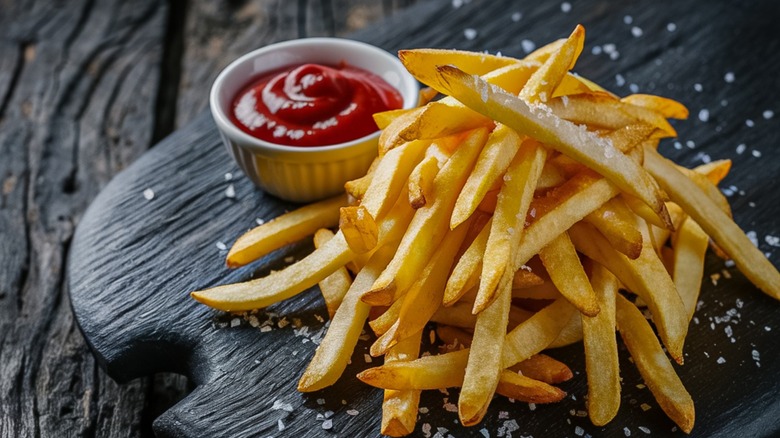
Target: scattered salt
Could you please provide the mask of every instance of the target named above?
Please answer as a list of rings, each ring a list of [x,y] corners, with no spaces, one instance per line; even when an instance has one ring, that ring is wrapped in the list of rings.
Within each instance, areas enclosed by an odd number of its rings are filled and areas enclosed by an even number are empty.
[[[328,419],[324,420],[321,427],[323,428],[321,429],[327,430],[331,429],[333,425],[332,423],[332,419]]]
[[[283,431],[285,428],[285,426],[281,419],[278,419],[277,423],[277,427],[279,431]]]
[[[354,409],[349,409],[351,410],[347,410],[346,413],[351,416],[355,416],[359,414],[359,411],[358,411]]]
[[[695,83],[694,86],[694,90],[698,92],[702,92],[703,90],[703,86],[699,83]]]
[[[637,84],[633,83],[629,85],[629,88],[632,93],[637,93],[639,92],[639,88]]]
[[[752,150],[751,153],[753,156],[754,157],[759,158],[763,155],[762,154],[759,150]]]
[[[631,436],[631,432],[629,428],[628,427],[624,427],[623,431],[625,436],[627,437]]]
[[[591,50],[591,53],[594,55],[600,55],[602,52],[602,47],[597,45],[598,46],[594,46]]]
[[[239,318],[233,318],[230,322],[230,326],[231,328],[239,326],[241,321],[240,320]]]
[[[719,358],[715,361],[719,364],[724,364],[726,362],[725,357],[724,359],[721,355],[721,357],[717,357]]]
[[[749,127],[753,128],[755,124],[753,120],[749,119],[748,118],[745,122],[746,126]]]
[[[568,2],[563,2],[561,5],[561,11],[565,13],[566,13],[570,12],[572,7],[570,3]]]
[[[735,76],[733,72],[727,72],[724,76],[724,78],[725,82],[729,83],[733,83],[735,80]]]
[[[674,32],[677,30],[677,26],[675,23],[671,22],[667,24],[666,28],[668,32]]]
[[[737,145],[736,152],[738,154],[742,154],[746,150],[746,146],[744,143]]]
[[[534,403],[528,403],[529,410],[534,411],[536,408],[536,404]]]
[[[687,140],[689,141],[686,141],[686,146],[690,149],[694,149],[695,147],[695,142],[691,140]]]
[[[646,403],[642,403],[640,406],[640,407],[643,411],[647,411],[651,409],[651,407],[650,405]]]
[[[215,245],[221,251],[225,251],[228,249],[225,243],[221,242],[222,241],[217,241]]]
[[[522,13],[520,12],[514,12],[511,16],[511,18],[513,22],[517,22],[521,20],[522,18]]]
[[[579,436],[583,436],[584,434],[584,430],[582,427],[578,426],[576,426],[574,431],[575,435]]]
[[[616,86],[620,87],[624,86],[626,82],[624,77],[620,74],[617,74],[615,77],[616,82]]]
[[[641,426],[637,428],[639,428],[639,429],[646,434],[650,434],[651,432],[649,428],[642,426]]]
[[[636,38],[638,38],[642,36],[643,34],[643,32],[641,28],[636,26],[633,26],[631,29],[631,34]]]
[[[370,355],[368,354],[364,354],[364,359],[365,363],[371,363],[372,361],[372,359]]]
[[[224,174],[224,179],[225,181],[229,181],[233,179],[233,174],[229,172]]]
[[[709,111],[706,109],[701,109],[698,114],[699,121],[706,122],[709,120],[709,115],[710,117]]]
[[[521,46],[525,53],[529,53],[533,51],[536,47],[535,43],[527,39],[523,39],[521,42]]]
[[[766,235],[765,238],[765,242],[771,246],[776,247],[780,247],[780,237],[771,235]]]
[[[467,40],[474,40],[477,36],[478,33],[476,29],[470,28],[468,28],[464,30],[464,35]]]
[[[151,188],[148,188],[143,191],[143,197],[147,200],[151,200],[155,197],[155,193],[154,192]]]
[[[764,119],[768,120],[774,117],[774,112],[771,110],[766,110],[764,111],[763,111],[762,115]]]
[[[629,15],[625,15],[627,16],[624,16],[623,21],[626,25],[628,25],[632,24],[633,20],[633,17]]]

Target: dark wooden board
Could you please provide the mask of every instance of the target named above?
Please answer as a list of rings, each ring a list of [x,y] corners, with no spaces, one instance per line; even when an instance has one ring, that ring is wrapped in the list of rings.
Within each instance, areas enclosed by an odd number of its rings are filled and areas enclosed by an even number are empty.
[[[208,114],[204,115],[162,142],[118,176],[103,190],[82,219],[73,241],[69,269],[72,306],[84,335],[108,373],[121,382],[161,370],[188,374],[197,386],[191,394],[156,420],[154,429],[159,436],[378,436],[381,392],[361,385],[350,375],[367,366],[363,357],[371,340],[361,341],[345,378],[334,388],[306,396],[295,392],[295,384],[324,330],[324,307],[315,289],[242,320],[197,305],[186,296],[190,290],[260,275],[309,250],[307,243],[280,250],[252,266],[231,272],[223,267],[223,254],[216,242],[228,244],[258,218],[267,220],[292,207],[254,189],[225,154]],[[404,47],[435,46],[497,51],[522,56],[523,39],[540,44],[566,35],[578,21],[586,26],[590,38],[576,70],[620,94],[629,94],[632,83],[641,91],[670,96],[690,106],[692,119],[678,124],[679,150],[671,140],[664,143],[661,150],[686,166],[707,158],[733,158],[735,167],[723,185],[735,192],[730,198],[738,224],[755,233],[759,245],[778,266],[778,185],[780,109],[776,101],[780,89],[774,73],[780,68],[779,40],[770,36],[780,15],[774,2],[706,4],[664,2],[651,8],[634,2],[623,5],[600,1],[572,2],[568,14],[556,3],[534,6],[530,2],[471,2],[455,8],[452,1],[417,6],[354,37],[393,50]],[[780,305],[756,291],[735,269],[710,256],[697,321],[691,327],[684,366],[677,369],[697,404],[697,423],[693,436],[770,436],[780,433],[780,354],[773,349],[780,324]],[[641,426],[658,435],[673,435],[673,427],[653,399],[622,350],[623,403],[618,418],[605,428],[595,427],[578,414],[584,411],[586,389],[581,347],[574,346],[550,352],[576,370],[575,378],[562,386],[571,396],[556,405],[530,407],[496,398],[482,425],[464,430],[443,404],[457,401],[457,391],[424,393],[417,435],[483,436],[482,428],[492,436],[573,436],[577,434],[616,436],[627,430],[642,437]],[[614,61],[592,49],[613,43],[620,55]],[[329,416],[333,427],[325,432],[317,415]],[[224,192],[232,183],[237,197],[229,199]],[[709,279],[710,274],[722,275],[716,286]],[[146,188],[155,192],[152,200],[144,198]],[[632,35],[633,25],[643,32],[638,38]],[[723,79],[732,72],[734,81]]]

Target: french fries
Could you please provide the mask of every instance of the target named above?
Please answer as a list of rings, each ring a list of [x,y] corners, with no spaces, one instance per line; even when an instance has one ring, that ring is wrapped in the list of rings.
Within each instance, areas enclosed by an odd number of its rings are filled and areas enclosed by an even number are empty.
[[[694,427],[694,405],[669,359],[682,363],[688,327],[698,303],[706,249],[711,238],[759,289],[780,300],[780,274],[732,220],[729,204],[716,185],[730,170],[730,161],[713,162],[695,169],[681,168],[658,154],[658,139],[677,135],[668,118],[685,119],[689,112],[682,104],[664,97],[635,94],[621,98],[587,79],[570,73],[582,51],[585,30],[578,25],[568,37],[544,46],[523,59],[440,49],[401,50],[399,56],[409,71],[422,82],[447,96],[435,101],[428,92],[418,108],[390,111],[373,116],[381,129],[378,156],[366,175],[345,184],[346,195],[312,204],[268,222],[239,238],[228,255],[227,266],[243,266],[285,245],[315,233],[315,252],[282,270],[245,282],[192,292],[192,298],[217,309],[232,312],[259,309],[295,295],[319,283],[332,321],[297,387],[302,392],[316,391],[338,383],[367,319],[376,339],[369,352],[384,357],[384,365],[363,370],[357,378],[385,391],[381,432],[394,437],[414,432],[420,391],[459,387],[458,414],[464,427],[480,423],[496,394],[531,403],[554,403],[567,394],[554,386],[573,377],[569,367],[541,352],[582,341],[588,387],[588,416],[597,427],[607,424],[618,414],[621,387],[616,328],[639,371],[664,412],[687,434]],[[433,323],[443,345],[438,354],[420,356],[422,329]],[[638,309],[622,290],[648,306],[658,336]],[[338,226],[338,231],[316,230]]]

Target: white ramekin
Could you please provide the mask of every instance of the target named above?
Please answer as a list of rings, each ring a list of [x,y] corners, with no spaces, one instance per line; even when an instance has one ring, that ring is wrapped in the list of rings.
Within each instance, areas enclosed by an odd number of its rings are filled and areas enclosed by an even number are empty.
[[[295,202],[309,202],[342,193],[345,182],[363,175],[376,155],[379,132],[345,143],[312,147],[297,147],[274,144],[256,138],[242,131],[229,118],[230,105],[237,92],[255,76],[284,67],[308,63],[336,65],[342,62],[364,69],[380,76],[401,93],[405,109],[417,105],[419,85],[396,57],[381,49],[365,43],[340,38],[307,38],[273,44],[246,54],[230,64],[216,78],[210,93],[210,109],[227,149],[247,176],[263,190],[280,198]]]

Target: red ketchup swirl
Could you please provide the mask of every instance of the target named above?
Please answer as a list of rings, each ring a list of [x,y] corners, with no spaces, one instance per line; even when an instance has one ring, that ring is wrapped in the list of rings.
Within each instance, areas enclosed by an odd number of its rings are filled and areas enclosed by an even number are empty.
[[[378,112],[401,108],[403,101],[399,92],[380,77],[365,70],[342,63],[334,67],[312,64],[291,67],[254,79],[234,97],[231,116],[232,121],[248,134],[271,143],[293,146],[315,146],[330,145],[354,140],[375,132],[377,128],[372,115]]]

